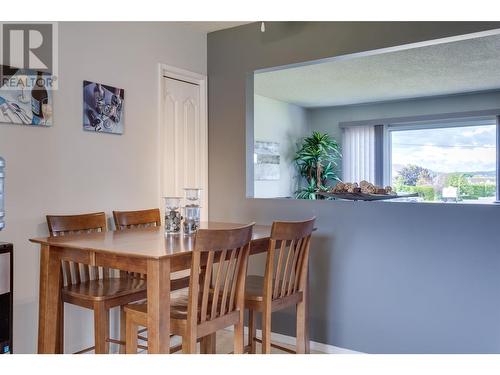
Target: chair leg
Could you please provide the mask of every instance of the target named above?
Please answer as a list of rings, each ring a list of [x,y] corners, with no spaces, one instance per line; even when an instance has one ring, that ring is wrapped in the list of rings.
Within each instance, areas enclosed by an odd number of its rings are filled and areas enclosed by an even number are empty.
[[[270,308],[265,308],[262,314],[262,354],[270,354],[271,352],[271,312]]]
[[[125,311],[124,306],[120,306],[120,341],[125,342],[126,342],[126,315]],[[121,354],[125,354],[126,353],[126,349],[124,345],[120,345],[120,349],[119,353]]]
[[[309,344],[308,325],[307,308],[307,304],[303,301],[297,304],[296,313],[296,348],[296,354],[309,354]]]
[[[239,323],[234,325],[234,354],[243,354],[244,352],[244,322],[242,317]]]
[[[196,354],[197,352],[197,341],[195,335],[191,335],[188,333],[184,336],[182,336],[182,350],[183,354]]]
[[[60,309],[58,312],[59,317],[58,319],[59,323],[58,327],[58,331],[57,348],[58,348],[57,352],[61,354],[64,354],[64,303],[65,302],[61,301]]]
[[[216,334],[214,333],[201,338],[200,349],[200,353],[205,354],[216,354]]]
[[[138,326],[135,321],[134,322],[130,315],[125,313],[125,342],[126,342],[125,349],[126,354],[137,354],[137,344]]]
[[[95,354],[109,354],[109,344],[107,340],[109,336],[109,310],[105,308],[104,304],[102,302],[98,302],[94,304],[94,325],[95,347]]]
[[[255,340],[256,336],[256,314],[253,309],[249,309],[249,315],[248,313],[249,320],[248,341],[249,339],[250,354],[255,354],[256,352],[256,344]]]

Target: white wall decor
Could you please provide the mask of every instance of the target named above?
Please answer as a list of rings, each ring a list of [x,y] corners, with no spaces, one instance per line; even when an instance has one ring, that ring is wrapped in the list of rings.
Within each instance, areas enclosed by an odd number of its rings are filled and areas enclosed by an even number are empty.
[[[265,181],[280,180],[280,165],[279,142],[255,141],[254,150],[254,180]]]
[[[102,132],[116,134],[123,134],[124,123],[123,118],[124,89],[114,87],[84,80],[83,85],[83,129],[89,131]]]

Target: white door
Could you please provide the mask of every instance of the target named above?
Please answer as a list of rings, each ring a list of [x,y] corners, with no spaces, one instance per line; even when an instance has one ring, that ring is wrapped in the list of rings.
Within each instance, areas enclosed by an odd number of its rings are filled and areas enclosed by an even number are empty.
[[[163,77],[163,109],[161,139],[163,159],[162,164],[162,188],[164,196],[184,196],[184,188],[201,188],[201,221],[208,221],[208,148],[207,127],[205,105],[200,102],[202,95],[200,84],[185,82],[176,78]]]

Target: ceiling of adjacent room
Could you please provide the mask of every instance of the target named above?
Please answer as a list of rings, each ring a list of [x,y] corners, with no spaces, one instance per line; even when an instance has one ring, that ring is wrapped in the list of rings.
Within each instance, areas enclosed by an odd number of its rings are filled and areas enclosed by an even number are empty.
[[[369,56],[351,58],[256,74],[254,86],[256,94],[307,107],[335,106],[443,95],[496,89],[500,89],[500,35],[490,36]]]
[[[224,29],[235,27],[253,22],[254,21],[238,22],[233,22],[223,21],[213,22],[200,21],[196,22],[186,22],[193,28],[199,31],[203,32],[208,33]]]

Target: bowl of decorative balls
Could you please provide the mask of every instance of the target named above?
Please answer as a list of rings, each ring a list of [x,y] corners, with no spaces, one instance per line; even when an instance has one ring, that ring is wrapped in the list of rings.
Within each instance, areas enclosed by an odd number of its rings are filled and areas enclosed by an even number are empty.
[[[419,195],[417,193],[411,194],[398,194],[394,192],[391,186],[381,187],[373,184],[364,180],[359,183],[339,182],[327,192],[319,192],[318,194],[331,198],[351,200],[361,200],[365,201],[384,200],[406,197],[415,197]]]

